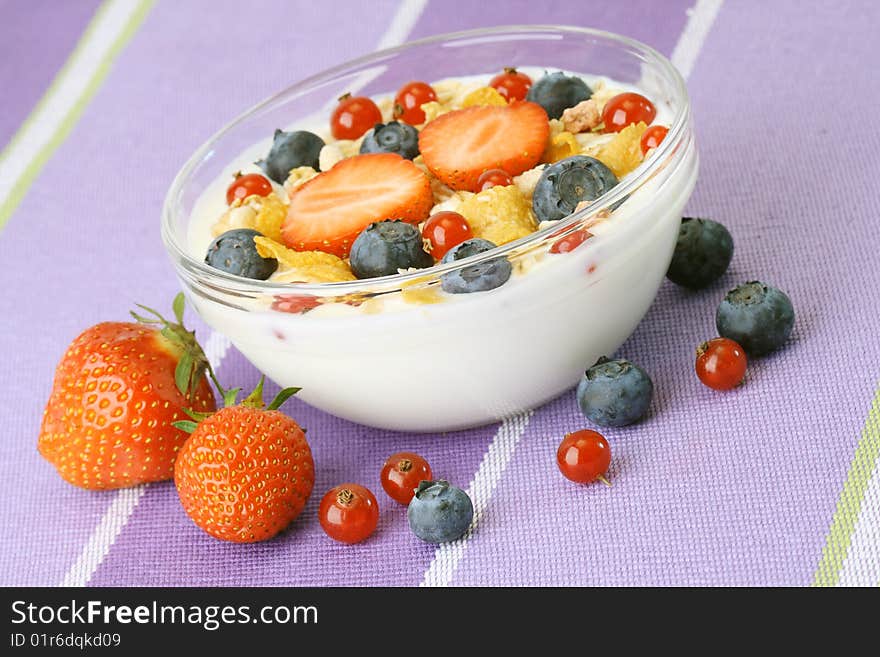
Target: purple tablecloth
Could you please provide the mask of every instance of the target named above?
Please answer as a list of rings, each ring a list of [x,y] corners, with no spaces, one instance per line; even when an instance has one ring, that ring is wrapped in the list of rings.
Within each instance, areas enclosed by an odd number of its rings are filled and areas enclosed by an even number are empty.
[[[880,584],[880,393],[878,389],[880,284],[878,224],[880,143],[872,112],[880,103],[876,74],[880,5],[869,2],[816,3],[700,0],[527,2],[516,0],[345,3],[259,1],[243,16],[242,3],[220,0],[97,3],[0,0],[0,147],[21,138],[41,96],[59,93],[65,62],[97,39],[112,42],[77,107],[46,147],[24,151],[34,162],[0,192],[0,260],[3,264],[0,430],[0,503],[7,529],[0,536],[0,580],[3,584],[184,585],[536,585],[781,585]],[[691,294],[665,282],[649,314],[620,352],[652,373],[656,388],[650,419],[633,427],[604,432],[613,446],[612,487],[571,485],[557,471],[553,456],[563,433],[586,425],[570,392],[521,421],[448,435],[399,435],[354,425],[292,401],[286,410],[308,428],[316,463],[315,492],[301,517],[281,537],[260,545],[227,545],[205,535],[184,515],[171,482],[126,491],[88,492],[66,485],[36,451],[36,440],[55,365],[70,340],[88,324],[125,317],[133,301],[166,308],[178,286],[159,239],[158,220],[163,196],[177,170],[194,148],[240,110],[306,75],[394,42],[455,30],[513,23],[574,24],[619,32],[647,42],[675,60],[688,73],[703,168],[687,212],[717,219],[730,227],[738,247],[728,274],[709,290]],[[793,337],[784,351],[751,364],[747,385],[726,395],[704,388],[692,373],[694,346],[714,334],[714,308],[727,288],[756,277],[787,290],[798,313]],[[409,534],[404,511],[380,491],[377,475],[385,456],[403,448],[418,451],[431,461],[435,474],[472,489],[479,512],[469,539],[438,550]],[[342,481],[360,481],[376,490],[382,511],[377,533],[363,544],[345,547],[326,538],[317,521],[317,502],[326,489]],[[218,366],[224,381],[245,387],[254,385],[259,373],[232,349]],[[9,164],[10,146],[0,158],[0,175]],[[113,11],[123,19],[95,25]],[[202,338],[211,332],[193,318]]]

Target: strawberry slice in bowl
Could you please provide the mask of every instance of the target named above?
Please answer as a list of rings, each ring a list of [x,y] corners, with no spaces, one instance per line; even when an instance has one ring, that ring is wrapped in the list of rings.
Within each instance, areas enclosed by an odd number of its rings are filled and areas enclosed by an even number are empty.
[[[387,219],[399,219],[405,222],[416,224],[426,219],[433,204],[433,197],[429,180],[425,173],[410,161],[392,153],[375,153],[358,155],[344,160],[297,188],[291,195],[287,216],[282,227],[282,236],[287,246],[300,251],[321,250],[345,258],[355,239],[369,224]]]
[[[445,113],[427,124],[419,134],[419,148],[425,163],[431,172],[444,183],[455,190],[477,191],[478,178],[489,169],[501,169],[512,177],[520,174],[538,164],[546,146],[549,135],[549,122],[546,112],[541,106],[531,102],[515,102],[506,106],[477,106]]]

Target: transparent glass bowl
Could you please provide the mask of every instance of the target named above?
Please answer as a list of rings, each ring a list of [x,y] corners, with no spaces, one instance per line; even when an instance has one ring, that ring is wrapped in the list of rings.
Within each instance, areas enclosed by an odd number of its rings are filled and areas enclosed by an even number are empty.
[[[195,152],[172,183],[163,210],[162,237],[186,295],[205,321],[228,338],[253,364],[281,386],[301,385],[303,401],[341,417],[376,427],[409,431],[451,431],[485,424],[544,403],[570,388],[598,357],[612,354],[629,336],[649,308],[668,268],[683,209],[696,181],[698,163],[687,91],[680,75],[666,58],[642,43],[606,32],[563,26],[512,26],[441,35],[370,55],[295,84],[235,119]],[[189,246],[189,230],[196,200],[245,149],[269,138],[277,127],[287,128],[329,111],[335,98],[352,88],[367,96],[390,94],[408,80],[491,74],[507,66],[536,67],[602,76],[636,87],[673,116],[667,137],[646,161],[615,188],[579,212],[529,236],[473,258],[417,272],[347,283],[281,284],[239,278],[211,268]],[[448,295],[439,291],[441,274],[501,255],[511,259],[515,275],[501,287],[481,293]],[[594,236],[570,253],[550,253],[552,244],[589,224]],[[303,314],[283,311],[318,304],[316,308]]]

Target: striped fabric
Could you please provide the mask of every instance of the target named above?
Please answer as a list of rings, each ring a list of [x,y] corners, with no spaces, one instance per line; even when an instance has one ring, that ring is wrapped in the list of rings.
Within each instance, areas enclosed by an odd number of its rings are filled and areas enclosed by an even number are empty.
[[[880,102],[872,68],[880,10],[874,2],[843,1],[806,10],[794,0],[574,2],[381,0],[374,3],[262,0],[243,26],[239,4],[230,0],[85,0],[68,3],[35,0],[8,5],[0,31],[0,149],[0,262],[4,263],[4,292],[0,299],[4,391],[0,405],[0,498],[8,530],[0,536],[0,583],[10,585],[759,585],[880,586],[880,344],[874,337],[880,282],[876,171],[880,170],[880,137],[864,113]],[[738,247],[729,273],[709,290],[693,295],[665,283],[650,313],[620,352],[652,372],[657,391],[650,418],[633,427],[605,432],[613,447],[612,488],[573,486],[559,476],[552,457],[563,433],[585,426],[572,394],[493,426],[447,435],[411,435],[373,430],[329,416],[294,400],[285,408],[308,428],[317,466],[316,490],[303,515],[279,539],[253,546],[223,544],[204,535],[183,515],[172,483],[95,494],[65,485],[34,447],[55,364],[69,341],[88,323],[124,317],[132,303],[168,304],[177,286],[157,233],[164,191],[188,154],[230,117],[288,84],[358,55],[431,34],[498,24],[554,23],[598,27],[641,39],[668,55],[689,81],[703,166],[688,213],[716,218],[731,229]],[[468,488],[476,506],[475,524],[464,539],[438,547],[422,544],[408,532],[404,511],[379,492],[381,515],[377,534],[359,546],[336,545],[324,536],[315,517],[321,492],[341,481],[358,481],[378,491],[377,473],[386,455],[404,449],[420,451],[439,475]],[[724,395],[703,388],[691,373],[693,347],[713,333],[713,309],[726,289],[754,277],[774,283],[791,294],[798,317],[792,341],[782,352],[753,364],[745,387]],[[224,381],[247,388],[260,376],[225,339],[194,320],[207,352]]]

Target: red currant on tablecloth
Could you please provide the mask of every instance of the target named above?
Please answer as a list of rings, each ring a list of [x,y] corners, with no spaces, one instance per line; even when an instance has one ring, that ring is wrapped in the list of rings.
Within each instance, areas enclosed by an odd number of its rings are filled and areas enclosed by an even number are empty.
[[[605,476],[610,463],[611,455],[610,446],[604,437],[596,431],[586,429],[567,434],[561,442],[557,451],[557,464],[563,476],[572,481],[579,483],[588,483],[598,480],[610,485]]]
[[[417,125],[424,123],[426,116],[420,105],[428,102],[436,101],[437,97],[435,92],[431,86],[424,82],[418,81],[412,81],[401,87],[394,100],[394,118],[401,120],[411,125]]]
[[[619,132],[629,125],[641,122],[650,125],[656,115],[656,110],[651,101],[639,94],[632,92],[626,92],[613,97],[606,103],[602,115],[605,133]]]
[[[339,98],[339,103],[334,110],[330,118],[331,132],[334,138],[350,140],[357,139],[377,124],[382,123],[382,115],[377,105],[370,99],[366,97],[357,97],[346,94]]]
[[[514,68],[505,68],[503,73],[501,73],[492,78],[489,85],[494,88],[509,102],[516,100],[525,100],[527,94],[532,84],[531,78],[523,73],[519,72]]]
[[[383,488],[388,495],[397,502],[403,505],[408,505],[413,498],[415,490],[420,482],[432,479],[432,471],[427,461],[419,455],[411,452],[400,452],[392,455],[387,459],[381,471],[380,480]]]
[[[440,260],[451,249],[474,236],[472,230],[466,219],[461,214],[450,211],[442,211],[436,213],[429,218],[425,224],[422,232],[423,238],[429,242],[431,247],[430,252],[435,259]]]
[[[747,368],[747,357],[743,348],[736,342],[727,338],[718,337],[703,343],[697,349],[697,356],[695,366],[696,373],[703,384],[716,390],[729,390],[741,384]]]
[[[236,200],[242,200],[252,195],[256,195],[264,197],[269,195],[273,190],[272,185],[268,179],[262,175],[253,173],[243,175],[239,173],[227,189],[226,196],[227,205],[231,205]]]
[[[371,535],[377,526],[379,514],[378,504],[374,495],[369,489],[355,483],[344,483],[333,488],[326,493],[321,501],[319,509],[319,521],[326,534],[336,541],[353,544],[364,540]]]

